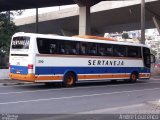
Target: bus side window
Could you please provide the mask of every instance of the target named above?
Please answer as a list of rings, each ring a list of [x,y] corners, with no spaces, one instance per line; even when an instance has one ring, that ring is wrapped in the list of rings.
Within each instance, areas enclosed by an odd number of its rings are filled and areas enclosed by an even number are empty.
[[[65,54],[65,50],[62,48],[61,47],[60,52],[61,54]]]
[[[127,53],[128,57],[132,57],[141,58],[142,57],[141,54],[141,48],[136,46],[131,46],[133,47],[128,47]]]
[[[70,50],[69,51],[71,55],[75,55],[80,53],[78,52],[79,50],[79,43],[74,41],[75,42],[71,41],[70,44]]]
[[[106,44],[105,47],[105,55],[108,56],[112,56],[113,52],[113,48],[112,45],[108,44]]]
[[[86,44],[84,43],[80,43],[80,53],[81,55],[85,55],[86,53]]]
[[[49,48],[49,53],[52,54],[57,54],[58,52],[58,40],[53,39],[49,39],[49,46],[48,44]],[[46,45],[46,47],[47,47],[47,46]]]
[[[90,54],[92,55],[96,55],[97,53],[97,49],[96,44],[93,43],[90,50]]]
[[[71,49],[71,54],[77,54],[76,49]]]
[[[98,55],[102,56],[106,55],[104,54],[105,50],[104,48],[100,48],[99,51]]]
[[[74,41],[61,41],[60,52],[61,54],[74,55],[78,54],[79,52],[78,53],[79,49],[79,43]]]
[[[68,45],[66,41],[61,41],[60,50],[60,54],[68,54],[69,53],[68,50]]]
[[[87,48],[86,46],[87,53],[85,54],[90,55],[97,55],[97,48],[95,43],[87,43]]]
[[[37,42],[38,50],[40,54],[49,54],[49,50],[48,47],[45,47],[49,45],[48,44],[46,41],[48,39],[42,38],[37,38]]]
[[[115,53],[113,53],[115,57],[126,57],[126,46],[120,45],[114,45],[114,51],[113,52]]]
[[[98,44],[98,55],[100,56],[104,56],[105,54],[105,49],[104,44]]]
[[[98,55],[101,56],[112,56],[113,50],[112,45],[108,44],[99,44],[98,47]]]
[[[38,50],[40,54],[56,54],[58,51],[58,40],[54,39],[41,38],[37,38],[37,42]]]

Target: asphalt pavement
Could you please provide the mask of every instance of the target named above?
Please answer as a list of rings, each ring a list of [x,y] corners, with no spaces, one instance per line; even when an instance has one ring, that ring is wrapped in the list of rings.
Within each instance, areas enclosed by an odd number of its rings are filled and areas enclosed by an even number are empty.
[[[13,115],[22,114],[29,114],[36,119],[54,119],[64,119],[79,118],[83,119],[82,115],[86,115],[90,117],[96,115],[100,115],[101,118],[107,117],[105,115],[109,115],[116,114],[118,118],[120,114],[160,114],[160,77],[158,76],[150,78],[150,80],[140,81],[136,83],[132,84],[120,81],[121,82],[105,82],[87,83],[79,84],[72,88],[65,88],[57,86],[46,86],[43,84],[23,83],[19,83],[19,81],[13,81],[8,80],[4,85],[4,82],[1,82],[0,87],[0,113],[9,113]],[[157,117],[160,119],[160,116]]]
[[[19,85],[30,84],[34,84],[36,83],[22,81],[17,80],[5,79],[0,79],[0,86],[4,86],[13,85]],[[160,80],[160,75],[158,74],[155,75],[150,78],[153,80]]]
[[[28,82],[16,80],[6,79],[0,79],[0,86],[4,86],[13,85],[19,85],[28,84],[32,84],[32,82]]]

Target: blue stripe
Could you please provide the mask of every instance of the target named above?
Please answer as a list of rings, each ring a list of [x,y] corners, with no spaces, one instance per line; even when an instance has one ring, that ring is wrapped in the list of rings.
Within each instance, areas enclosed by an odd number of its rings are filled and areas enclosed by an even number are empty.
[[[43,74],[41,75],[50,74],[63,74],[68,71],[73,71],[77,73],[78,74],[98,74],[102,73],[100,74],[109,73],[132,73],[134,71],[138,71],[140,73],[150,73],[150,69],[146,68],[134,67],[36,67],[35,72],[35,74]]]

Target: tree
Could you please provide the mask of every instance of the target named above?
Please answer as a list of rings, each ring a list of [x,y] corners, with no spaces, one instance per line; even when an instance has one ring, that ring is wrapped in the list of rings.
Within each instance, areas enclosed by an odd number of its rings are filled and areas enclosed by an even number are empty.
[[[18,31],[17,27],[15,25],[11,20],[10,16],[8,12],[4,12],[0,13],[0,54],[2,57],[5,53],[6,54],[8,55],[9,53],[10,41],[13,34]]]
[[[1,12],[0,15],[0,69],[1,67],[4,68],[1,66],[6,66],[8,62],[9,51],[11,38],[14,33],[19,31],[18,30],[18,29],[15,25],[12,20],[13,20],[13,15],[17,14],[20,15],[21,15],[23,11],[19,10],[20,11],[12,12]]]

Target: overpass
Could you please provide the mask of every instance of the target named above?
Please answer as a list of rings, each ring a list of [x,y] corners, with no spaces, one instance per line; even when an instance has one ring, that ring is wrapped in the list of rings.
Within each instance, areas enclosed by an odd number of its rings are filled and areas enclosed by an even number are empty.
[[[83,35],[88,34],[90,34],[90,7],[99,2],[103,0],[66,0],[68,1],[64,0],[33,0],[32,1],[26,0],[1,0],[0,3],[0,12],[2,11],[6,11],[23,9],[36,8],[36,32],[38,32],[38,8],[40,7],[44,7],[65,5],[74,4],[78,4],[80,11],[79,16],[80,14],[79,23],[79,34]],[[111,0],[107,0],[109,1]]]
[[[43,7],[48,7],[57,6],[64,5],[77,4],[81,6],[86,5],[91,5],[91,6],[100,2],[100,1],[104,1],[102,0],[53,0],[55,1],[51,0],[0,0],[0,12],[3,11],[17,10],[24,9],[38,8]],[[113,1],[111,0],[106,0],[109,1]]]
[[[139,0],[137,1],[104,1],[97,4],[91,7],[91,20],[90,22],[91,32],[92,35],[102,35],[107,32],[119,32],[123,31],[136,30],[141,28],[141,7],[140,2]],[[78,34],[79,16],[79,9],[80,8],[77,7],[73,8],[51,12],[39,15],[39,32],[41,33],[54,34],[65,35],[69,36]],[[157,27],[157,29],[159,29],[160,11],[159,7],[160,5],[160,1],[158,0],[146,0],[146,6],[145,4],[146,13],[145,11],[146,20],[146,24],[145,28],[153,28]],[[18,25],[21,31],[30,32],[35,32],[35,16],[31,16],[26,18],[18,19],[14,21],[16,25]]]

